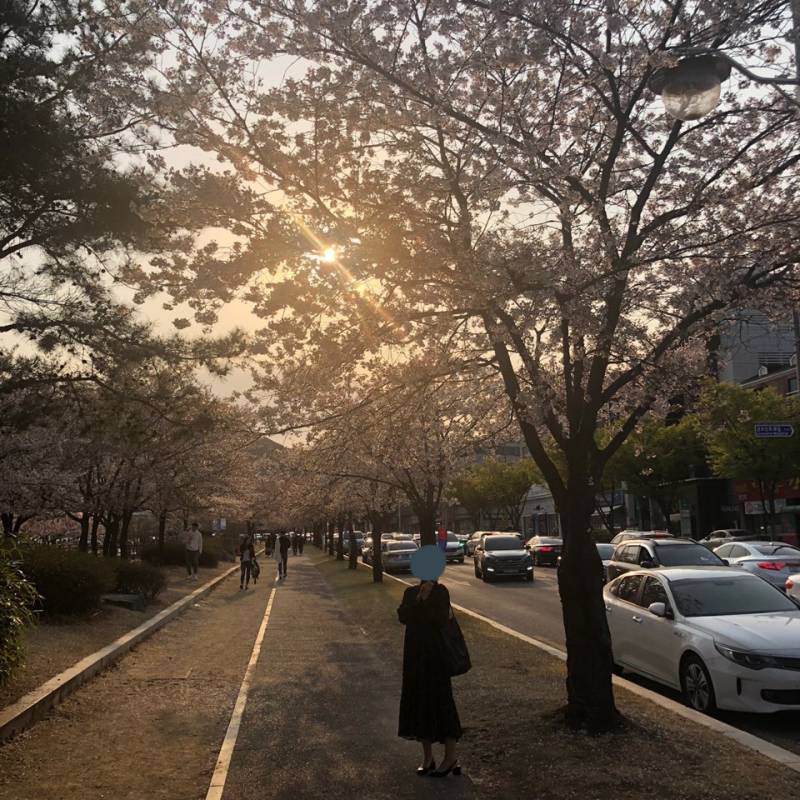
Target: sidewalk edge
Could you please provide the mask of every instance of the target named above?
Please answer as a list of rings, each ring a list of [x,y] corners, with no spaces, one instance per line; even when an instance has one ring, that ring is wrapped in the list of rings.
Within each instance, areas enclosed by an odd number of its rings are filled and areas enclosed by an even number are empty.
[[[0,743],[7,741],[17,734],[29,728],[84,683],[124,655],[136,645],[153,634],[194,603],[209,593],[221,582],[239,569],[237,564],[171,605],[137,627],[129,631],[108,645],[83,658],[71,667],[63,671],[0,712]]]
[[[690,721],[712,730],[765,757],[795,772],[800,773],[800,755],[775,745],[770,742],[689,708],[679,703],[618,676],[612,676],[613,684]],[[477,612],[456,604],[452,604],[454,609],[487,624],[504,633],[518,639],[563,661],[567,658],[566,652],[539,640],[521,633]],[[413,584],[394,575],[384,572],[384,576],[407,586],[412,586]],[[362,567],[371,571],[372,566],[357,562]]]

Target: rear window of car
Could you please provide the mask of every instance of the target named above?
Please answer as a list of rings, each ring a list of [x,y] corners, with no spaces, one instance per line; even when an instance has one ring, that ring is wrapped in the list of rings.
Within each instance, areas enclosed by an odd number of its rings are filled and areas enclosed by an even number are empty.
[[[664,566],[719,566],[724,564],[717,555],[707,548],[698,544],[688,544],[684,545],[662,546],[656,549],[659,561]]]
[[[670,581],[670,586],[679,612],[685,617],[769,613],[776,613],[790,611],[796,612],[800,617],[800,611],[795,604],[778,590],[762,579],[755,576],[741,575],[731,577],[686,579]]]
[[[492,536],[486,538],[485,544],[484,546],[486,551],[503,550],[517,550],[521,548],[521,543],[519,538],[515,536]]]
[[[562,539],[558,538],[550,537],[538,537],[534,544],[562,546]]]
[[[412,541],[391,541],[385,544],[385,546],[388,551],[415,551],[417,548],[416,544]]]
[[[601,559],[607,560],[612,558],[614,553],[615,547],[611,544],[599,543],[601,544],[597,544],[597,550],[599,555]]]
[[[758,545],[760,546],[753,546],[756,551],[763,555],[800,555],[800,549],[787,545]]]

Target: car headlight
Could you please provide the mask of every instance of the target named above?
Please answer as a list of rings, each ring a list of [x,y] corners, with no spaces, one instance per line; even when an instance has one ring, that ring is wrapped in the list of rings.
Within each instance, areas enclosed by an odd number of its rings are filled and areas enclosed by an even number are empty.
[[[779,666],[777,660],[773,657],[737,650],[715,642],[715,649],[722,655],[729,660],[739,665],[756,670]]]

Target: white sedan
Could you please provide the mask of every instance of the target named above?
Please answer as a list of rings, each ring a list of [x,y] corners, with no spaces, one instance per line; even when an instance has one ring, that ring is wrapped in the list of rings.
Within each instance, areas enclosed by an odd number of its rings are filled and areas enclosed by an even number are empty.
[[[605,586],[604,597],[615,665],[682,691],[688,704],[700,712],[712,712],[715,708],[764,713],[800,709],[800,604],[755,575],[714,567],[676,567],[627,573]]]

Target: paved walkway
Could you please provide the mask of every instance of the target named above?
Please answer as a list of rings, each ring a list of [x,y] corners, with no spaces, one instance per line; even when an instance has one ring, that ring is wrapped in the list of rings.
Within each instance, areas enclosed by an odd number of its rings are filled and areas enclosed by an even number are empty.
[[[364,798],[368,800],[445,797],[462,800],[475,796],[467,776],[439,781],[419,778],[413,773],[420,758],[419,745],[399,739],[396,732],[400,687],[401,652],[383,652],[361,632],[358,619],[352,618],[324,582],[319,573],[304,557],[289,559],[289,578],[279,584],[223,796],[224,800],[321,800]]]

